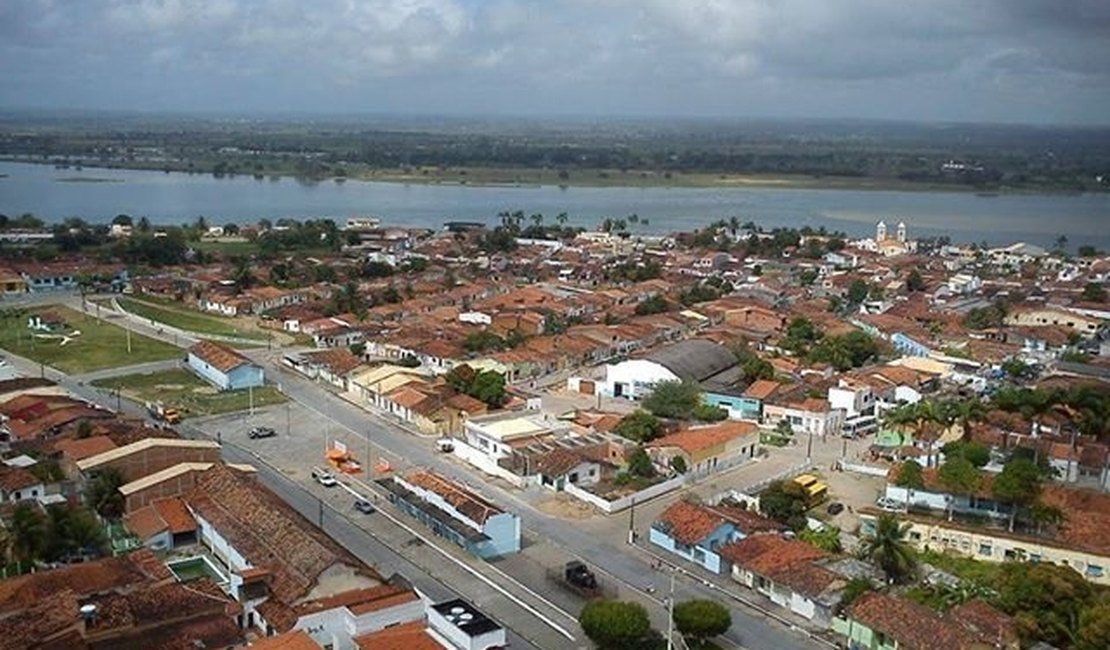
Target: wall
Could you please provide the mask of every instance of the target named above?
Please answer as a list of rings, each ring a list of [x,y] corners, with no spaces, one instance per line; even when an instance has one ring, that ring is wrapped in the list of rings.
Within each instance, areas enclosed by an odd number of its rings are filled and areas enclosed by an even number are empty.
[[[220,371],[190,352],[187,358],[188,366],[202,378],[211,383],[222,390],[226,390],[229,385],[229,379],[227,375]]]
[[[378,631],[393,625],[422,620],[424,615],[424,602],[419,599],[413,601],[381,610],[372,611],[356,616],[346,607],[338,607],[299,618],[293,629],[304,630],[322,647],[329,645],[335,650],[357,650],[358,646],[353,640],[354,637]]]
[[[663,381],[676,381],[678,377],[662,366],[651,361],[639,359],[606,366],[606,377],[603,384],[599,384],[598,389],[602,394],[609,396],[616,396],[617,384],[621,386],[621,397],[637,400],[641,399],[651,392],[653,386],[657,383]]]
[[[858,473],[871,476],[886,477],[889,471],[889,468],[868,465],[860,463],[853,463],[840,461],[839,466],[844,471]]]
[[[611,501],[607,501],[601,497],[569,483],[564,486],[564,492],[596,507],[605,513],[610,514],[624,510],[630,507],[633,502],[639,503],[676,489],[682,486],[686,481],[688,475],[680,475],[651,486],[633,494]]]
[[[194,486],[197,472],[189,471],[146,488],[132,493],[126,496],[125,507],[125,513],[129,513],[152,503],[160,499],[179,496],[185,493]]]
[[[505,512],[488,518],[481,531],[491,540],[480,545],[479,554],[482,558],[507,555],[519,552],[521,548],[521,523],[519,517],[512,513]]]
[[[247,364],[234,369],[227,375],[229,380],[229,389],[234,390],[245,389],[249,387],[260,387],[264,385],[264,372],[261,367],[251,364]]]
[[[499,465],[485,453],[468,445],[460,440],[455,440],[454,445],[454,454],[487,474],[499,477],[519,488],[523,488],[533,485],[538,485],[540,481],[540,476],[523,477],[513,473]]]
[[[728,413],[729,419],[759,421],[762,406],[760,400],[745,397],[708,392],[703,394],[704,401],[709,405],[725,409]]]
[[[653,526],[649,528],[649,541],[714,573],[720,574],[727,567],[727,563],[720,558],[714,550],[729,542],[741,538],[734,535],[735,527],[731,524],[726,524],[721,525],[701,542],[697,545],[692,545],[687,548],[680,548],[676,542],[668,535],[657,529]]]
[[[90,471],[95,472],[110,467],[117,468],[128,482],[136,480],[181,463],[207,463],[220,462],[220,451],[218,445],[207,447],[184,447],[156,444],[144,450],[135,452],[97,467]]]

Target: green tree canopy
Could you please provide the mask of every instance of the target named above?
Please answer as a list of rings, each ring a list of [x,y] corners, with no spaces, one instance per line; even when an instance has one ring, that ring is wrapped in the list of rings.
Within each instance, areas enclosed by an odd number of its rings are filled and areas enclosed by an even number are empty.
[[[638,603],[622,601],[598,599],[587,602],[579,617],[579,622],[585,634],[600,648],[607,650],[638,650],[648,636],[651,629],[650,622],[646,609]]]
[[[860,546],[861,555],[878,565],[891,583],[903,583],[916,573],[916,557],[905,540],[911,524],[901,524],[893,514],[883,513],[878,518],[874,534],[863,539]]]
[[[919,292],[924,290],[926,286],[923,276],[917,268],[915,268],[907,275],[906,286],[909,292]]]
[[[942,450],[946,458],[964,458],[976,468],[981,468],[987,465],[990,461],[990,450],[987,446],[977,442],[960,440],[951,442],[944,445]]]
[[[613,432],[623,437],[641,443],[648,442],[663,434],[663,424],[653,413],[638,409],[632,413],[626,416],[614,427]]]
[[[711,600],[691,600],[675,604],[673,611],[673,618],[676,629],[684,636],[698,642],[703,642],[716,636],[726,633],[732,624],[730,613],[727,608],[718,602]]]
[[[677,419],[691,419],[696,407],[702,403],[701,390],[695,383],[683,381],[663,381],[656,384],[648,397],[643,400],[643,406],[646,410],[659,417]]]
[[[1041,494],[1043,475],[1042,470],[1030,459],[1023,457],[1012,457],[1005,464],[1001,473],[995,477],[992,486],[993,495],[1000,501],[1012,504],[1013,508],[1011,512],[1009,527],[1012,532],[1018,509],[1025,509],[1034,504]]]
[[[804,489],[792,481],[780,481],[773,481],[759,496],[759,504],[760,510],[765,516],[785,524],[796,530],[803,530],[806,526],[806,521],[807,499]]]
[[[981,476],[978,469],[969,461],[962,457],[947,458],[938,470],[937,477],[941,485],[953,495],[962,496],[967,496],[975,493],[981,483]],[[953,504],[949,501],[949,518],[951,521],[953,510]]]
[[[858,305],[866,300],[869,294],[870,289],[867,283],[860,279],[856,279],[850,285],[847,294],[848,301],[852,304]]]
[[[912,490],[919,490],[925,487],[921,465],[916,460],[907,460],[899,466],[898,474],[894,485]]]
[[[123,495],[119,492],[119,488],[127,482],[124,477],[116,468],[107,468],[97,472],[93,480],[89,485],[86,492],[86,502],[99,514],[107,519],[118,519],[123,515],[124,505]]]
[[[1019,633],[1025,642],[1043,641],[1057,647],[1069,647],[1076,635],[1082,611],[1093,603],[1094,587],[1073,569],[1049,563],[1006,563],[1000,566],[998,576],[993,586],[998,593],[996,603],[1000,609],[1015,618]]]
[[[799,539],[813,546],[831,553],[839,553],[843,550],[840,536],[841,531],[838,527],[832,526],[827,526],[821,530],[815,530],[808,527],[804,528],[798,535]]]
[[[1100,303],[1103,303],[1107,301],[1107,291],[1102,283],[1089,282],[1085,286],[1081,296],[1084,301]]]
[[[654,464],[649,456],[643,447],[638,447],[629,455],[628,462],[628,473],[633,476],[643,478],[652,478],[656,475]]]

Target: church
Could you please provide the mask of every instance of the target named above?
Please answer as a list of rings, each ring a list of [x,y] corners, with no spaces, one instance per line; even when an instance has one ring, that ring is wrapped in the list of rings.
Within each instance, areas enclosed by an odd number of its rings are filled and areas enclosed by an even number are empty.
[[[888,227],[885,221],[879,221],[876,227],[875,237],[862,240],[857,244],[862,249],[880,253],[885,256],[895,256],[915,252],[917,248],[917,241],[908,239],[906,223],[898,222],[893,238],[888,231]]]

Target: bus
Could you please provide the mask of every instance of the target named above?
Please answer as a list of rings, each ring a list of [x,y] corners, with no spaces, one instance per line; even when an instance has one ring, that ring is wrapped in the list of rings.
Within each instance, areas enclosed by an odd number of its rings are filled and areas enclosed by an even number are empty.
[[[828,491],[828,486],[818,480],[815,476],[808,474],[803,474],[794,478],[793,482],[805,491],[807,505],[811,507],[821,502],[826,498]]]

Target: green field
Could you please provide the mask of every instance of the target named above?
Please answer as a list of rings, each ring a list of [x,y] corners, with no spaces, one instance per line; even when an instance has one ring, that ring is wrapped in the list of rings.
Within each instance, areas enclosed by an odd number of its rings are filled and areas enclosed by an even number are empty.
[[[120,298],[119,303],[125,310],[138,316],[193,333],[220,336],[236,337],[257,340],[261,345],[267,341],[266,336],[256,331],[246,330],[236,327],[234,321],[193,311],[176,305],[158,304],[132,298]]]
[[[110,323],[107,319],[99,320],[93,315],[86,315],[63,306],[45,306],[25,309],[11,309],[0,311],[0,346],[12,353],[47,365],[69,374],[78,374],[102,369],[126,366],[181,357],[183,353],[179,348],[135,333],[131,333],[131,352],[127,347],[127,333],[124,328]],[[55,333],[33,332],[27,327],[29,316],[53,310],[65,320],[66,326]]]
[[[252,393],[255,408],[286,402],[286,398],[272,386],[264,386],[253,390],[221,391],[187,370],[176,369],[156,373],[138,374],[104,379],[93,382],[94,386],[110,389],[119,389],[124,396],[139,402],[161,401],[165,406],[177,408],[187,417],[192,417],[242,411],[250,408]]]

